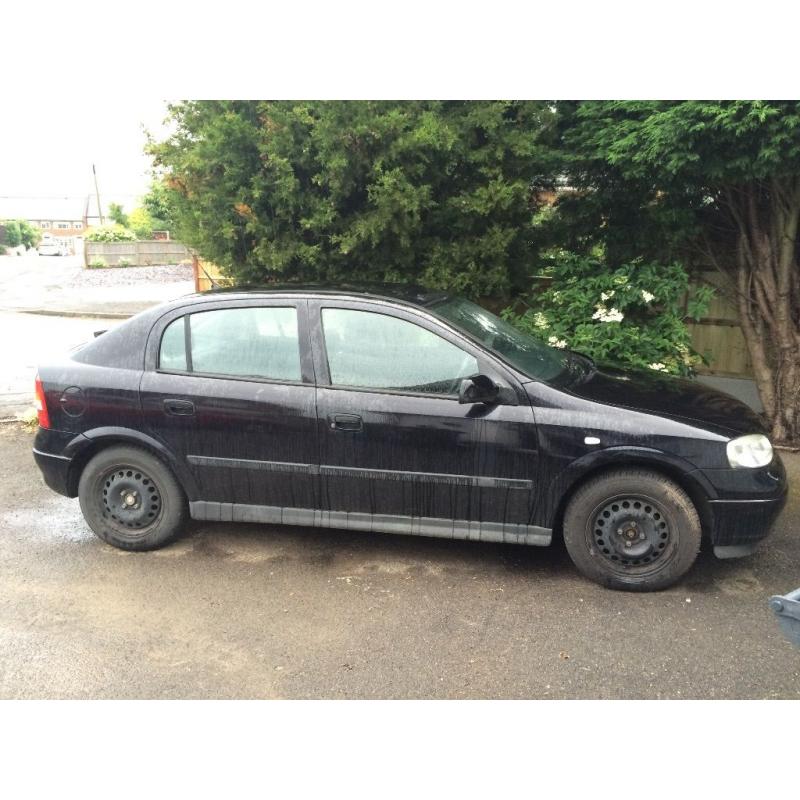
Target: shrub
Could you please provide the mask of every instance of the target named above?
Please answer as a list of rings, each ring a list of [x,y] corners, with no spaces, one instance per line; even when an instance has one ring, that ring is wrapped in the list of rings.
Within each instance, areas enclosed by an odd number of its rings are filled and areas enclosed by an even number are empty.
[[[107,267],[107,263],[101,258],[95,258],[88,264],[88,268],[93,269],[101,269]]]
[[[117,266],[122,267],[130,267],[134,265],[133,261],[124,257],[118,259]]]
[[[86,234],[85,238],[87,241],[104,242],[135,241],[137,236],[130,230],[119,225],[112,225],[102,226],[90,229]]]
[[[688,375],[705,359],[692,349],[690,335],[684,321],[683,301],[688,291],[688,275],[680,264],[666,266],[636,261],[611,268],[600,259],[560,251],[550,255],[539,290],[535,290],[521,301],[528,309],[508,308],[502,315],[523,330],[556,347],[565,347],[584,353],[598,361]],[[705,313],[713,291],[707,287],[699,287],[690,298],[687,307],[688,316],[699,318]]]

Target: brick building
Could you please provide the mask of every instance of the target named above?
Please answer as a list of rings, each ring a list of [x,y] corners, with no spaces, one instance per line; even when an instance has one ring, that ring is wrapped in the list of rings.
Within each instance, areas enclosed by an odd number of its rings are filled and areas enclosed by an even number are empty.
[[[0,220],[26,220],[41,231],[43,239],[54,239],[74,252],[80,251],[88,225],[94,223],[90,196],[80,197],[50,198],[0,197]]]

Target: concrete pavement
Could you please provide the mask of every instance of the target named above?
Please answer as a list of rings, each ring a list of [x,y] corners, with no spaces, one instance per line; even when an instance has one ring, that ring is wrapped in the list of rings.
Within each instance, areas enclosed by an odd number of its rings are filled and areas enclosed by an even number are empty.
[[[184,267],[146,267],[99,270],[85,270],[79,257],[40,257],[34,253],[23,256],[0,256],[0,341],[2,345],[0,360],[0,420],[19,417],[31,408],[34,377],[38,363],[52,358],[91,338],[95,330],[107,329],[133,314],[151,306],[193,292],[191,270]]]

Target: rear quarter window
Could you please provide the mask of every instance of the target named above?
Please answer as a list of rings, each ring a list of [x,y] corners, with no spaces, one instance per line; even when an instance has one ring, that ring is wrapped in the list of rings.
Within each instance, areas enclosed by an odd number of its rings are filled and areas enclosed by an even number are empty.
[[[191,372],[208,375],[261,378],[274,380],[301,381],[301,373],[297,313],[295,307],[247,307],[196,312],[174,321],[166,328],[162,336],[159,355],[159,368],[168,371]]]

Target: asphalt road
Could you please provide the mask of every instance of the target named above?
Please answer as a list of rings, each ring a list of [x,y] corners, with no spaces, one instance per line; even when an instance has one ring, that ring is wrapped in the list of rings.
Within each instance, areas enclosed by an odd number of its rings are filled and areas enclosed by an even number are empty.
[[[800,586],[800,504],[796,489],[770,540],[749,559],[721,562],[704,552],[683,585],[660,594],[634,595],[603,590],[578,576],[561,545],[543,549],[372,534],[235,524],[194,523],[183,538],[166,549],[141,555],[118,551],[96,539],[83,522],[77,503],[46,490],[30,455],[32,434],[15,424],[0,428],[0,698],[800,698],[800,652],[783,639],[766,600]],[[800,456],[785,458],[794,488],[800,484]]]

